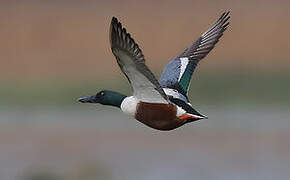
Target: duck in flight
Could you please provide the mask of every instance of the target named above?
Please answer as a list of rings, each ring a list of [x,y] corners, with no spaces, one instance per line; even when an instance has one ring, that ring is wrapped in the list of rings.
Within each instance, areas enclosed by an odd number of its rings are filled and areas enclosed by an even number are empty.
[[[158,81],[154,75],[146,65],[144,56],[138,45],[118,20],[113,16],[110,27],[110,38],[111,50],[115,57],[120,68],[127,78],[132,88],[133,92],[133,96],[127,96],[120,93],[108,90],[103,90],[94,95],[80,98],[77,101],[84,103],[99,103],[103,105],[108,105],[120,108],[124,113],[132,116],[137,120],[152,128],[159,130],[171,130],[179,127],[187,123],[207,118],[207,117],[201,114],[194,109],[189,101],[187,94],[192,75],[199,61],[205,57],[213,48],[223,34],[229,24],[229,12],[224,12],[215,23],[210,26],[199,38],[179,55],[168,63]]]

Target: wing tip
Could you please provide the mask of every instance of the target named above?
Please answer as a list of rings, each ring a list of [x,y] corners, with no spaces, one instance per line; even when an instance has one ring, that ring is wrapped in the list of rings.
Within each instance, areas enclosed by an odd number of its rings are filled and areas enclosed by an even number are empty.
[[[113,16],[111,20],[111,27],[115,27],[119,25],[117,24],[120,24],[119,20],[114,16]]]
[[[122,25],[118,19],[114,16],[113,15],[111,22],[110,29],[109,33],[110,33],[109,37],[110,37],[111,48],[116,45],[120,40],[121,35],[122,37],[122,33],[128,34],[126,33],[126,29],[122,27]]]
[[[221,18],[223,18],[228,17],[231,11],[230,10],[226,11],[228,10],[224,11],[223,12],[220,17]]]
[[[197,40],[180,55],[176,58],[184,57],[188,57],[191,60],[195,60],[198,62],[206,56],[214,47],[219,40],[223,35],[224,32],[228,27],[230,23],[229,21],[230,17],[230,11],[225,11],[223,12],[222,12],[218,19],[219,20],[216,20],[214,24],[213,24],[200,36],[198,40]]]
[[[118,22],[118,19],[114,16],[113,15],[111,22]]]
[[[110,37],[111,49],[113,49],[117,47],[121,48],[126,49],[135,55],[137,56],[135,57],[141,58],[141,56],[143,56],[142,52],[138,45],[135,41],[127,31],[126,28],[123,27],[121,22],[115,17],[113,16],[111,21],[110,32]]]
[[[224,11],[221,16],[220,18],[222,21],[222,23],[220,23],[224,26],[222,27],[227,27],[229,25],[229,21],[227,21],[231,18],[230,13],[230,11]]]

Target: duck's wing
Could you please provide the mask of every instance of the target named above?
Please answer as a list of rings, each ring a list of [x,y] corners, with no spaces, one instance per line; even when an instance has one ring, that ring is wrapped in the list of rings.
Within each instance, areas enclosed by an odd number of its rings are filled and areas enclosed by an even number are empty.
[[[216,22],[206,31],[190,46],[181,54],[177,57],[168,63],[163,72],[159,81],[162,87],[165,88],[174,89],[185,96],[187,95],[187,93],[191,79],[193,73],[199,61],[205,57],[214,47],[219,40],[223,33],[226,29],[229,23],[228,21],[230,17],[228,12],[224,12]]]
[[[168,98],[161,87],[158,81],[153,74],[145,64],[145,59],[143,54],[137,43],[133,39],[130,35],[117,19],[117,18],[113,17],[111,22],[110,31],[110,38],[111,48],[123,73],[125,74],[131,85],[133,90],[133,95],[142,101],[148,102],[159,103],[168,103]]]

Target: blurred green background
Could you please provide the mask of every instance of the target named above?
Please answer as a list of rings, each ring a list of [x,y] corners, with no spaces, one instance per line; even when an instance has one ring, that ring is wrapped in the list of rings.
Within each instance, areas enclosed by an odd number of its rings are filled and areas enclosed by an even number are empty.
[[[287,35],[290,31],[290,1],[283,0],[235,1],[226,0],[216,1],[205,0],[163,1],[118,1],[60,0],[2,1],[0,8],[0,84],[0,180],[97,180],[134,179],[144,180],[179,179],[258,179],[288,179],[290,175],[290,110],[290,43]],[[112,16],[117,16],[141,47],[147,60],[147,64],[158,77],[169,60],[175,57],[196,39],[226,10],[231,10],[231,24],[215,48],[199,65],[194,75],[189,94],[190,99],[195,108],[210,119],[192,123],[170,132],[160,132],[149,128],[130,117],[122,114],[116,108],[77,103],[76,98],[92,94],[103,89],[116,90],[129,95],[131,91],[126,79],[119,69],[111,52],[109,44],[109,26]]]

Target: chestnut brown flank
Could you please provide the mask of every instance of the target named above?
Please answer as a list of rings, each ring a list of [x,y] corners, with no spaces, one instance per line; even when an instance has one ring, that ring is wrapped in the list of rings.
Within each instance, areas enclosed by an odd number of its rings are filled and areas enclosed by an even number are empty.
[[[140,102],[137,106],[137,110],[135,116],[136,119],[141,122],[155,129],[162,130],[171,130],[176,128],[179,127],[184,124],[184,121],[177,118],[176,115],[177,109],[175,105],[169,104],[154,103]]]

